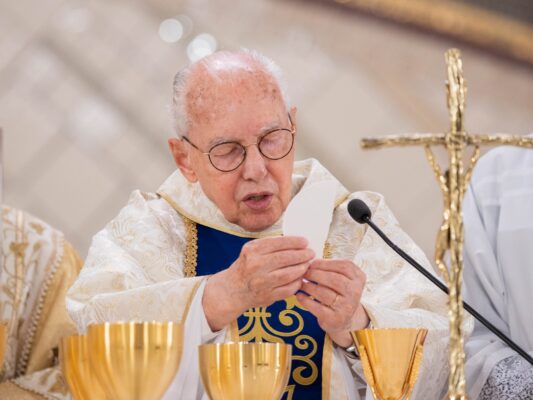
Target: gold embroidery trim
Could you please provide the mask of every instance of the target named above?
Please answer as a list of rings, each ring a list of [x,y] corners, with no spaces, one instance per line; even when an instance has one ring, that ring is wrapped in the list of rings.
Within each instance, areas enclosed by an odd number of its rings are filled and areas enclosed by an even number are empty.
[[[333,249],[331,244],[327,241],[324,243],[323,254],[323,258],[326,259],[331,259],[332,257]]]
[[[41,319],[44,304],[49,292],[50,288],[54,281],[55,276],[60,265],[64,254],[65,239],[62,233],[56,231],[53,234],[51,244],[53,250],[50,258],[44,270],[49,271],[45,278],[38,298],[36,304],[31,322],[26,334],[26,338],[24,343],[16,370],[16,375],[19,376],[24,375],[29,361],[35,338]]]
[[[196,223],[187,217],[183,216],[184,221],[186,230],[186,243],[184,267],[184,271],[185,277],[195,277],[197,274],[196,268],[197,266],[197,253],[198,249],[197,240],[197,228]]]
[[[292,384],[294,385],[287,385],[286,389],[285,390],[284,395],[286,392],[287,396],[286,400],[293,400],[294,393],[296,386],[296,385]]]
[[[190,219],[194,222],[213,229],[239,237],[255,239],[259,238],[277,236],[281,235],[283,233],[280,231],[274,231],[266,233],[240,232],[224,226],[214,224],[187,213],[184,209],[177,205],[175,201],[171,197],[171,196],[161,191],[156,192],[159,197],[163,199],[182,216],[186,219]]]
[[[26,249],[29,244],[24,236],[24,215],[21,210],[16,212],[16,227],[15,242],[11,244],[10,249],[14,254],[15,260],[15,272],[16,276],[15,285],[15,291],[11,318],[8,330],[15,329],[17,314],[20,307],[22,287],[24,280],[24,254]]]

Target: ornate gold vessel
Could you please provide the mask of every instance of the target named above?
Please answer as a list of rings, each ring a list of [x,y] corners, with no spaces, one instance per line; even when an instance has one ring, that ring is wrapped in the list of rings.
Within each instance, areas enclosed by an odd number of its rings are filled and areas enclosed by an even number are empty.
[[[59,349],[59,353],[61,369],[74,400],[102,400],[106,399],[105,394],[91,369],[89,358],[89,350],[86,336],[78,335],[64,337],[60,342]]]
[[[405,328],[391,328],[387,329],[367,329],[351,332],[360,355],[365,376],[368,383],[376,400],[392,400],[409,399],[416,382],[423,354],[423,346],[427,333],[427,329]]]
[[[107,396],[114,400],[157,400],[161,398],[170,384],[178,369],[182,353],[183,329],[181,325],[170,322],[126,322],[122,323],[106,323],[88,326],[88,343],[90,351],[90,363]]]
[[[237,342],[239,343],[209,344],[199,346],[199,361],[202,380],[207,393],[211,400],[279,400],[287,385],[290,373],[292,349],[290,345],[277,343],[257,343]]]

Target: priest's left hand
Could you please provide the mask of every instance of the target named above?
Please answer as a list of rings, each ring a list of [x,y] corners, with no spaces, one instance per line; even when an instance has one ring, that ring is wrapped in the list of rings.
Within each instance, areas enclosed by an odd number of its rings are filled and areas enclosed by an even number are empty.
[[[352,262],[347,260],[334,260],[316,259],[310,266],[304,277],[310,282],[304,282],[301,289],[304,293],[299,292],[296,296],[299,302],[310,312],[317,317],[318,323],[337,345],[345,348],[354,344],[349,332],[353,330],[364,329],[369,323],[368,316],[360,301],[366,280],[366,274]]]

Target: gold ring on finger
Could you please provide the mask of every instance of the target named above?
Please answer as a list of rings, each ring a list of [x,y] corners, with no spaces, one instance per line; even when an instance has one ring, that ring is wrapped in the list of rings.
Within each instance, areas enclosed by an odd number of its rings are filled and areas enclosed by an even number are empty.
[[[329,306],[330,308],[334,308],[335,305],[339,297],[339,295],[337,292],[336,295],[333,301]]]

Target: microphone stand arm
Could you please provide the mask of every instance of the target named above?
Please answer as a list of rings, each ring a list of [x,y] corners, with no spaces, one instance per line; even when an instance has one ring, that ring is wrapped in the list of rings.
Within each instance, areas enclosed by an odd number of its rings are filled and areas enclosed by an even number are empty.
[[[446,294],[449,294],[449,290],[446,286],[400,248],[393,243],[372,221],[369,216],[365,216],[364,221],[398,254]],[[476,319],[492,332],[505,343],[533,366],[533,359],[529,354],[481,315],[473,308],[467,302],[463,301],[463,308],[471,314]]]

